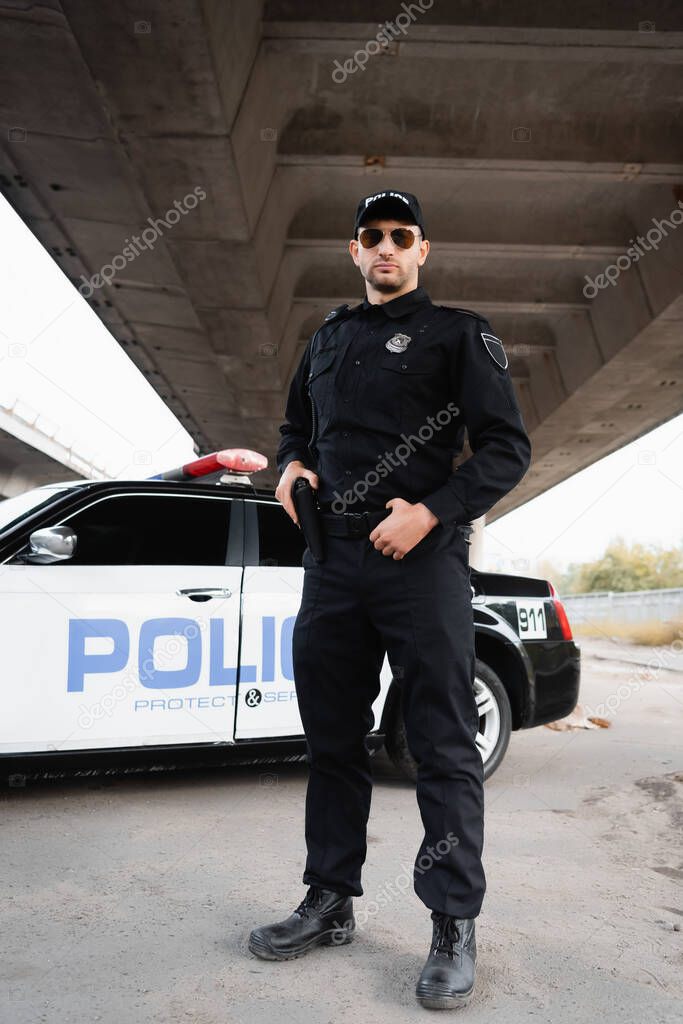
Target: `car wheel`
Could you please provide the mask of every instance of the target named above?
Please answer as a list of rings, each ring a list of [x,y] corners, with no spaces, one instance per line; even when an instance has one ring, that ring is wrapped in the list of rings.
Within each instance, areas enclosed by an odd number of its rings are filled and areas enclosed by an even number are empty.
[[[485,779],[489,778],[501,763],[507,750],[512,729],[512,719],[510,703],[504,687],[496,673],[480,660],[476,658],[474,687],[475,697],[480,716],[476,742],[483,761]],[[400,706],[400,690],[394,700],[385,742],[387,753],[395,766],[412,781],[417,781],[417,765],[409,750],[403,717]]]

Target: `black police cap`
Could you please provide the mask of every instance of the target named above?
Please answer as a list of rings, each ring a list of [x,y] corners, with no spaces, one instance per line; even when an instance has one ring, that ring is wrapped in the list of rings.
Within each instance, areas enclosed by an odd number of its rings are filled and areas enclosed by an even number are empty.
[[[411,193],[393,190],[385,190],[361,199],[358,205],[355,219],[354,238],[359,228],[367,219],[384,217],[398,219],[406,219],[416,224],[420,229],[424,239],[426,235],[421,208],[417,197]]]

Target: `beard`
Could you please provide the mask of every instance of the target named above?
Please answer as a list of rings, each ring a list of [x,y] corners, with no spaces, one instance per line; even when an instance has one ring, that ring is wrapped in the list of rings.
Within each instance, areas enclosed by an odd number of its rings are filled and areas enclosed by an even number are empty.
[[[377,291],[384,294],[388,294],[400,290],[409,278],[408,272],[402,272],[397,267],[398,275],[392,281],[388,281],[382,274],[376,273],[371,269],[364,276],[367,282]]]

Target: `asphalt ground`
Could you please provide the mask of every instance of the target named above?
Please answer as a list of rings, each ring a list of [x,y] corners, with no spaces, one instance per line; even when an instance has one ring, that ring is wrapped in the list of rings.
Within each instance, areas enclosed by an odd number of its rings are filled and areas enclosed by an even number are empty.
[[[151,1022],[332,1024],[413,1021],[435,1013],[417,1005],[413,991],[432,937],[429,913],[412,891],[411,869],[422,834],[414,791],[380,752],[374,760],[375,780],[362,897],[354,901],[359,928],[352,944],[318,949],[299,959],[281,963],[260,961],[246,949],[250,928],[286,917],[303,897],[305,765],[259,766],[41,783],[2,790],[0,797],[0,889],[3,907],[0,940],[0,1019],[5,1024],[134,1024]],[[609,710],[610,728],[559,733],[545,728],[514,734],[505,762],[486,784],[486,900],[477,924],[478,974],[475,994],[467,1008],[440,1014],[488,1024],[524,1021],[665,1024],[683,1019],[681,826],[683,822],[683,671],[633,665],[633,651],[582,640],[582,705]]]

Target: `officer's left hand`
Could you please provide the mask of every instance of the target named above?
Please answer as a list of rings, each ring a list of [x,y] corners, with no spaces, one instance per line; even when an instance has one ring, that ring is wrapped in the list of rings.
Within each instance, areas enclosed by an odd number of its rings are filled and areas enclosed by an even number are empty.
[[[382,520],[369,534],[369,539],[383,555],[392,556],[396,560],[401,559],[439,523],[439,519],[421,502],[413,504],[401,498],[392,498],[384,506],[392,509],[391,515]]]

